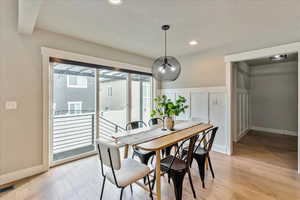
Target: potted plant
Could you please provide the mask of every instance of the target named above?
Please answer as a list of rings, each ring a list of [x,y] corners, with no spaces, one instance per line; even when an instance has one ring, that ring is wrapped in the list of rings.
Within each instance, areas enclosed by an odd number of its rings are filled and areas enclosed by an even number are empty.
[[[167,98],[167,96],[163,95],[161,96],[159,96],[154,99],[155,104],[154,108],[151,113],[151,117],[159,116],[163,118],[165,128],[165,124],[168,130],[174,130],[174,116],[179,116],[181,112],[183,114],[188,107],[188,105],[185,105],[186,101],[186,98],[181,96],[178,97],[175,101],[176,102],[172,102],[172,100]]]

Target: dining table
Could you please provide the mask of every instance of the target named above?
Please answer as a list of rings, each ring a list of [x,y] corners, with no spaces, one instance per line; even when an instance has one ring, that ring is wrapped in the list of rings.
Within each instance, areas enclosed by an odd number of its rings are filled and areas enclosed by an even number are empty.
[[[111,135],[111,139],[121,147],[125,147],[124,154],[124,158],[128,158],[129,147],[131,146],[147,151],[155,151],[156,158],[155,167],[155,174],[157,178],[155,179],[156,191],[152,193],[156,195],[157,200],[161,200],[161,174],[160,167],[161,155],[161,151],[167,147],[175,144],[190,138],[194,136],[204,132],[214,126],[210,123],[205,123],[200,121],[190,120],[181,120],[179,121],[175,121],[174,129],[168,130],[162,129],[161,125],[158,125],[150,127],[146,127],[125,131]]]

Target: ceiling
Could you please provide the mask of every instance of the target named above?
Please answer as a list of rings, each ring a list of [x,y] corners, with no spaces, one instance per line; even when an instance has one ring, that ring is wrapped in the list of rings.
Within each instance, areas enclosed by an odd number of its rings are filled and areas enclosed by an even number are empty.
[[[272,60],[268,57],[256,59],[245,61],[246,62],[248,66],[255,66],[271,64],[276,63],[283,63],[287,62],[298,61],[298,54],[296,53],[292,53],[287,55],[289,56],[285,59],[277,61]]]
[[[274,0],[226,0],[123,0],[123,4],[118,6],[114,6],[108,3],[107,0],[44,0],[39,12],[36,24],[37,28],[43,29],[63,34],[84,40],[104,45],[145,56],[150,57],[156,57],[163,54],[163,33],[160,28],[162,24],[170,24],[171,28],[168,33],[168,40],[169,54],[175,56],[184,55],[235,44],[242,43],[252,44],[256,42],[258,45],[261,41],[271,43],[281,41],[296,41],[300,39],[300,25],[299,21],[300,17],[300,0],[279,0],[275,2]],[[197,40],[199,44],[195,46],[191,46],[187,43],[191,40]]]

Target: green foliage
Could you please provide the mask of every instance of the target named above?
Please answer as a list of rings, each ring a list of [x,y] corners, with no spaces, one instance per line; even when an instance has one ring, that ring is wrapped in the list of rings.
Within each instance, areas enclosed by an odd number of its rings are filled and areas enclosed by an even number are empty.
[[[179,96],[174,103],[173,101],[172,103],[171,99],[168,99],[167,96],[163,95],[164,96],[159,96],[154,99],[155,105],[155,109],[153,109],[151,113],[151,117],[160,116],[166,116],[168,117],[177,116],[181,113],[184,113],[185,111],[188,107],[189,106],[185,105],[186,101],[185,97]]]

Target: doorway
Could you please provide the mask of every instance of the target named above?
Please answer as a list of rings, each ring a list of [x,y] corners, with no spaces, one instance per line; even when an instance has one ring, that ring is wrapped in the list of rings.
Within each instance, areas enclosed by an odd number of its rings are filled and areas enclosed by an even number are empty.
[[[234,155],[239,157],[283,167],[288,169],[297,170],[297,157],[298,115],[297,111],[298,101],[298,57],[297,53],[284,54],[281,58],[268,57],[235,62],[233,66],[233,85],[235,93],[236,111],[236,132],[233,138],[234,142]]]
[[[228,93],[227,96],[227,121],[227,154],[232,155],[234,151],[234,138],[236,134],[237,130],[236,129],[237,125],[236,104],[237,106],[236,100],[233,75],[234,69],[234,63],[249,60],[262,58],[269,57],[276,55],[296,53],[298,54],[298,59],[299,61],[300,43],[294,43],[290,44],[273,47],[257,50],[246,52],[225,56],[226,68],[226,85]],[[299,126],[300,122],[299,118],[300,114],[300,110],[299,85],[300,85],[299,78],[299,73],[300,65],[298,61],[298,68],[297,66],[298,74],[297,73],[298,81],[298,101],[297,99],[298,105],[296,108],[298,117],[297,121],[298,127],[297,131],[299,134]],[[298,148],[297,156],[298,160],[298,173],[300,173],[300,149]],[[299,147],[300,141],[299,136],[297,139],[297,144]]]

